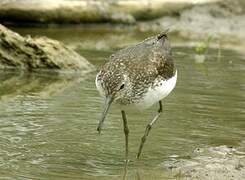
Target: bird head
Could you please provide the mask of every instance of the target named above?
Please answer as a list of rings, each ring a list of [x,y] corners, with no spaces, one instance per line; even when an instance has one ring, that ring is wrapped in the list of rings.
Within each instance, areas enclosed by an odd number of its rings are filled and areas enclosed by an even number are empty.
[[[103,111],[98,125],[97,130],[100,134],[102,126],[107,114],[110,107],[113,101],[120,101],[124,98],[127,93],[129,89],[129,80],[128,76],[124,73],[122,69],[117,67],[117,69],[113,64],[107,63],[109,64],[105,64],[100,72],[97,76],[96,80],[97,88],[99,89],[101,96],[102,94],[105,98]]]

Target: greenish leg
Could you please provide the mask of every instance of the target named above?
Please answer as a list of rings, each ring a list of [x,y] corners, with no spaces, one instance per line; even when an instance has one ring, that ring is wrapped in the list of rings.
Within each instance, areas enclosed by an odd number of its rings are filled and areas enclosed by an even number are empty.
[[[153,125],[157,120],[161,114],[162,112],[162,103],[163,102],[159,101],[159,108],[158,112],[153,119],[146,127],[145,132],[142,138],[141,137],[141,142],[137,156],[137,158],[138,160],[140,156],[145,142],[148,135]]]
[[[125,139],[125,154],[126,166],[128,162],[128,140],[129,130],[127,122],[126,114],[124,110],[121,111],[122,115],[124,129]]]

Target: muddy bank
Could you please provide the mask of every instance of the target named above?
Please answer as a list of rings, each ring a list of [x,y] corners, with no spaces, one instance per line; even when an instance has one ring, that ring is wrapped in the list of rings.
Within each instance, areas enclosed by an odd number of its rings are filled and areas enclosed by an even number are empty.
[[[180,33],[182,36],[190,38],[198,38],[200,34],[207,35],[205,34],[210,34],[214,36],[226,35],[245,38],[244,32],[245,30],[245,1],[241,0],[199,0],[201,1],[189,0],[174,1],[164,0],[161,1],[157,0],[145,0],[140,3],[136,0],[131,1],[119,0],[114,1],[92,0],[94,1],[87,0],[83,1],[79,0],[60,0],[56,1],[48,0],[40,1],[24,0],[16,1],[6,0],[0,2],[0,22],[13,25],[34,24],[47,24],[68,24],[101,23],[124,24],[134,24],[135,27],[142,31],[161,31],[167,28],[172,31]]]
[[[28,0],[21,0],[15,1],[9,0],[5,0],[0,2],[0,21],[4,22],[23,23],[29,22],[36,23],[95,23],[102,22],[121,23],[132,24],[140,20],[146,20],[152,19],[163,16],[168,15],[176,14],[183,9],[199,4],[204,4],[212,2],[216,2],[218,0],[201,0],[197,1],[193,0],[180,0],[182,1],[174,0],[176,1],[164,0],[161,1],[157,0],[143,0],[139,2],[138,0],[127,1],[123,0],[111,0],[107,1],[99,0],[55,0],[57,1],[49,0],[36,1]]]
[[[216,37],[224,37],[229,36],[230,40],[234,37],[245,38],[245,34],[243,33],[245,30],[245,1],[241,0],[202,0],[198,1],[194,0],[174,0],[176,1],[164,0],[161,1],[157,0],[144,0],[140,3],[136,0],[129,1],[121,0],[112,1],[94,0],[93,1],[87,0],[83,1],[79,0],[60,0],[56,1],[48,0],[40,1],[24,0],[14,1],[10,0],[0,1],[0,22],[10,25],[32,25],[44,25],[51,26],[55,24],[82,24],[82,27],[93,24],[104,24],[108,23],[117,26],[122,24],[126,24],[126,28],[132,27],[144,32],[147,31],[154,31],[159,32],[165,29],[170,29],[170,31],[179,33],[182,36],[190,39],[199,38],[200,35],[204,37],[208,35]]]
[[[84,72],[93,70],[94,68],[86,59],[82,57],[74,51],[68,48],[63,44],[55,40],[50,39],[45,37],[37,37],[33,38],[29,36],[25,37],[21,36],[14,32],[1,25],[0,26],[0,69],[14,69],[12,68],[30,70],[30,71],[37,70],[46,70],[50,69],[55,70],[67,70],[82,71]]]
[[[207,34],[214,37],[221,36],[229,35],[230,38],[235,37],[240,37],[245,38],[245,33],[244,35],[245,27],[245,1],[241,0],[227,0],[223,1],[207,4],[200,5],[191,7],[183,10],[173,16],[165,16],[161,18],[154,20],[150,22],[145,22],[139,23],[138,27],[143,31],[150,31],[148,30],[159,31],[168,28],[172,31],[178,32],[183,36],[190,38],[200,38],[200,36],[207,36]]]
[[[224,146],[218,146],[220,147],[201,148],[197,148],[189,158],[190,159],[184,159],[178,160],[174,159],[169,161],[165,163],[165,167],[167,167],[171,173],[175,178],[184,179],[201,179],[199,180],[213,179],[217,180],[244,179],[245,175],[245,153],[244,148],[236,148]]]

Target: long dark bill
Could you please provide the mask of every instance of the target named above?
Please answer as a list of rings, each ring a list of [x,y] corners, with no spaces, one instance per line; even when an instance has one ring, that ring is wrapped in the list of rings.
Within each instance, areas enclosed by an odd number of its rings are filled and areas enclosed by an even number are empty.
[[[97,130],[99,133],[100,134],[102,126],[107,114],[111,104],[113,100],[112,96],[107,96],[105,100],[105,102],[104,109],[102,113],[101,118],[98,125]]]

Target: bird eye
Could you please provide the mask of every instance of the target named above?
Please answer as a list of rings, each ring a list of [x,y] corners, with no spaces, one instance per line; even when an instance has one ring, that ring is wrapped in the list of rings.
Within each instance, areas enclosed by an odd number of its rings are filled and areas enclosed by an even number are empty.
[[[124,84],[123,83],[120,87],[120,90],[124,88]]]

